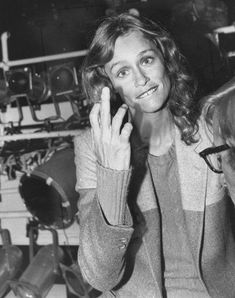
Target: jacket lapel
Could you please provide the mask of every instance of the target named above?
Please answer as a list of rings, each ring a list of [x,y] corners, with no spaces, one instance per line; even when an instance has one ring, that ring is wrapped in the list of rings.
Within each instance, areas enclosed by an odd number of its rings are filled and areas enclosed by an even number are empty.
[[[198,143],[188,146],[181,141],[177,132],[176,141],[176,152],[178,167],[179,180],[181,192],[182,205],[184,210],[197,211],[204,212],[205,202],[206,188],[208,168],[204,160],[200,157],[198,153],[202,150],[207,147],[202,142]]]
[[[208,180],[208,168],[204,160],[200,157],[198,153],[207,147],[211,146],[211,143],[203,129],[200,129],[200,139],[198,143],[188,146],[181,141],[179,131],[176,132],[176,152],[178,167],[179,181],[181,193],[182,206],[185,216],[186,229],[190,245],[191,245],[193,255],[198,265],[199,264],[200,256],[200,252],[203,233],[204,225],[204,216],[206,203]]]

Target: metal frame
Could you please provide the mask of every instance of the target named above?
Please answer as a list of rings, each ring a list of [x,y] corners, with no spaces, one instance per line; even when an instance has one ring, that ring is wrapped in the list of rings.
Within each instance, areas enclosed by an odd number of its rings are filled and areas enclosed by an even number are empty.
[[[83,50],[64,53],[52,55],[36,57],[32,58],[16,60],[10,60],[8,53],[8,39],[10,36],[10,32],[5,32],[1,34],[2,59],[2,62],[0,62],[0,67],[4,71],[8,71],[12,67],[32,64],[45,62],[49,61],[60,60],[71,58],[80,57],[85,56],[89,50]],[[4,141],[14,141],[22,139],[49,138],[63,137],[70,136],[74,136],[80,134],[79,130],[74,130],[60,131],[44,133],[26,133],[19,135],[4,135],[4,126],[7,124],[0,123],[0,145],[2,145]]]

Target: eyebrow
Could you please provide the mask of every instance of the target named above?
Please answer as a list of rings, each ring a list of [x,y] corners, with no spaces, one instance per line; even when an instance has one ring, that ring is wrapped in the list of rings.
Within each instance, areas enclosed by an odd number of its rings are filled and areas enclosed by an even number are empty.
[[[142,51],[137,55],[140,56],[146,53],[147,52],[151,52],[149,51],[153,52],[157,52],[153,49],[152,48],[148,49],[147,49],[143,51]],[[120,60],[122,61],[118,61],[113,64],[112,65],[110,69],[111,73],[113,69],[113,68],[119,64],[123,63],[124,62],[126,61],[124,60]]]

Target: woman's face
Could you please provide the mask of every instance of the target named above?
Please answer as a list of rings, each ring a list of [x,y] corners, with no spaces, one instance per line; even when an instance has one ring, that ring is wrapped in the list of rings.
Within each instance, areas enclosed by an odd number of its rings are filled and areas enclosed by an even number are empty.
[[[153,113],[163,108],[168,98],[170,87],[170,81],[165,69],[163,59],[161,54],[154,43],[145,38],[141,32],[137,31],[133,31],[120,37],[116,40],[113,59],[105,65],[105,70],[114,88],[120,95],[125,103],[129,106],[130,110],[138,110],[147,113]]]
[[[230,143],[231,149],[221,153],[222,170],[224,174],[225,181],[228,188],[229,193],[234,203],[235,203],[235,169],[234,164],[235,166],[235,159],[234,161],[235,155],[235,141],[234,139],[233,143]]]
[[[214,142],[215,146],[217,146],[222,145],[226,143],[230,145],[231,149],[219,153],[222,167],[222,170],[224,174],[225,181],[227,185],[230,195],[234,202],[235,204],[235,159],[234,161],[235,155],[235,139],[230,139],[225,141],[221,135],[218,119],[216,110],[215,111],[213,119],[213,126]]]

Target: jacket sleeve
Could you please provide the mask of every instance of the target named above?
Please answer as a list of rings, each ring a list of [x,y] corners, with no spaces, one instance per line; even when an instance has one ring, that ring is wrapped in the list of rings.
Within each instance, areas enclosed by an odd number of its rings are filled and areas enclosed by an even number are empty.
[[[79,240],[78,261],[84,277],[90,285],[102,292],[111,289],[117,285],[121,279],[125,269],[125,254],[131,237],[133,232],[131,215],[129,210],[125,201],[127,194],[129,175],[129,171],[114,171],[104,168],[97,164],[93,152],[91,139],[88,131],[86,133],[75,138],[75,159],[77,179],[76,189],[80,195],[78,206],[79,212],[78,214],[80,227]],[[122,202],[119,207],[115,207],[117,198]],[[114,202],[114,208],[116,211],[112,214],[112,204],[109,202]],[[109,223],[113,215],[115,219],[113,223]],[[116,219],[121,219],[122,222],[115,222]],[[104,209],[107,204],[108,208]]]

